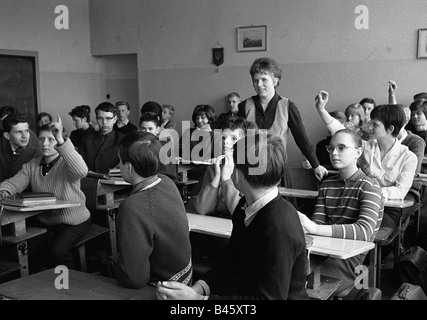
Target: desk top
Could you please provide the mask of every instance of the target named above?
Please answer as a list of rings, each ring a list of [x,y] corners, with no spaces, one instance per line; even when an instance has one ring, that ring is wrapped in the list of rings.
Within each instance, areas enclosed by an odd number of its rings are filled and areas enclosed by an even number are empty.
[[[368,251],[374,248],[375,246],[374,242],[369,242],[357,240],[345,239],[340,238],[324,237],[315,235],[311,235],[313,238],[313,244],[307,248],[310,254],[313,254],[341,259],[347,259],[357,255]]]
[[[318,192],[313,190],[293,189],[290,188],[278,187],[280,195],[284,196],[288,196],[300,198],[313,199],[317,198]],[[411,200],[403,200],[393,199],[389,199],[385,201],[384,205],[385,207],[396,208],[405,208],[410,207],[415,203]]]
[[[120,287],[115,279],[72,270],[69,270],[69,289],[65,289],[59,290],[55,288],[55,279],[60,276],[64,277],[66,273],[55,273],[55,269],[50,269],[36,274],[10,281],[0,285],[0,295],[3,295],[21,300],[155,300],[155,288],[149,286],[139,289],[131,289]]]
[[[192,231],[225,238],[229,238],[231,236],[232,228],[232,223],[231,219],[222,218],[218,217],[189,213],[187,213],[187,217],[189,222],[189,230]]]
[[[63,208],[78,207],[82,204],[74,202],[60,200],[56,200],[55,202],[43,204],[39,204],[35,205],[22,207],[16,206],[2,205],[4,209],[9,210],[7,211],[22,212],[39,211],[48,210],[61,209]]]

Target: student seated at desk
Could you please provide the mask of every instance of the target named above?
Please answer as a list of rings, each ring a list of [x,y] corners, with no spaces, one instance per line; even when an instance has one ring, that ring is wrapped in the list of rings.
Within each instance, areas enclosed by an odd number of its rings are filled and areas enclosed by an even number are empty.
[[[117,111],[114,105],[108,102],[104,102],[99,104],[95,110],[96,120],[99,126],[99,130],[88,134],[84,140],[82,146],[78,148],[78,151],[82,156],[90,170],[99,173],[108,173],[109,170],[117,166],[119,162],[118,153],[118,145],[120,140],[124,135],[119,132],[112,130],[116,120]]]
[[[133,185],[132,193],[120,204],[117,218],[118,256],[115,270],[118,282],[125,287],[138,288],[163,280],[177,281],[191,286],[192,278],[191,247],[188,221],[183,203],[176,185],[167,177],[158,173],[162,165],[159,155],[162,145],[154,134],[139,131],[129,134],[122,139],[119,149],[120,169],[123,179]]]
[[[401,144],[397,137],[405,122],[405,114],[401,107],[389,104],[387,105],[380,105],[373,109],[370,115],[371,119],[369,127],[371,138],[369,141],[363,141],[363,159],[365,162],[363,170],[376,178],[381,186],[383,196],[385,200],[390,199],[405,199],[414,200],[412,194],[408,193],[412,185],[417,168],[418,162],[416,155],[405,146]],[[325,107],[328,101],[329,95],[326,91],[320,91],[316,98],[316,108],[329,131],[333,134],[344,127],[340,122],[330,116]],[[401,210],[386,208],[381,226],[390,227],[393,231],[397,229],[402,214]],[[411,207],[403,212],[404,215],[410,213]]]
[[[287,201],[280,196],[277,186],[286,169],[286,154],[284,146],[279,137],[255,135],[240,139],[234,147],[233,156],[226,155],[223,170],[233,171],[232,178],[235,187],[245,195],[235,208],[232,218],[233,228],[227,251],[222,261],[191,287],[174,281],[158,281],[157,297],[164,300],[241,299],[247,300],[264,299],[282,300],[307,299],[306,286],[306,247],[304,235],[296,209]]]
[[[5,118],[2,122],[4,131],[0,139],[0,182],[12,177],[21,170],[23,164],[28,162],[41,154],[40,148],[29,145],[30,138],[29,125],[28,119],[23,115],[12,113],[5,117]]]
[[[239,117],[233,116],[226,122],[222,135],[223,143],[223,151],[224,155],[217,158],[214,165],[208,166],[205,172],[202,185],[198,194],[187,202],[186,206],[187,212],[192,212],[205,215],[214,215],[227,218],[231,218],[231,214],[239,201],[241,197],[238,190],[234,186],[231,180],[231,173],[226,170],[221,170],[221,162],[226,155],[232,156],[233,152],[233,147],[237,140],[247,136],[248,132],[254,133],[257,128],[255,123],[251,122]]]
[[[140,131],[145,132],[151,133],[158,137],[160,141],[163,146],[169,142],[173,145],[173,136],[168,135],[165,131],[161,131],[161,127],[159,118],[156,113],[150,112],[144,112],[140,118]],[[160,168],[160,173],[164,174],[170,178],[175,182],[177,181],[177,165],[171,162],[173,155],[173,151],[170,147],[165,155],[168,159],[161,159],[164,165]],[[164,155],[161,153],[161,157]],[[161,136],[161,141],[160,138],[160,134]]]
[[[363,151],[361,137],[354,131],[347,129],[343,129],[336,132],[331,139],[330,143],[326,148],[329,153],[331,162],[335,169],[339,169],[339,174],[326,179],[320,185],[315,210],[310,220],[305,214],[299,213],[300,218],[304,231],[310,234],[340,238],[368,241],[373,241],[382,221],[384,209],[380,185],[376,179],[367,175],[357,166]],[[335,294],[344,294],[353,288],[356,277],[355,268],[363,263],[366,253],[345,260],[332,258],[325,259],[322,257],[312,256],[313,267],[320,263],[320,274],[344,280]]]
[[[88,169],[84,161],[75,149],[70,139],[65,138],[61,120],[58,115],[58,121],[41,127],[38,134],[43,156],[38,157],[23,165],[21,170],[13,177],[0,183],[0,200],[9,195],[14,195],[21,192],[30,186],[33,192],[52,192],[57,199],[81,203],[79,207],[68,208],[53,210],[37,215],[37,221],[53,235],[50,251],[53,262],[53,266],[64,265],[70,268],[74,268],[73,257],[71,251],[85,234],[90,225],[90,214],[85,205],[86,199],[80,188],[80,180],[87,175]]]

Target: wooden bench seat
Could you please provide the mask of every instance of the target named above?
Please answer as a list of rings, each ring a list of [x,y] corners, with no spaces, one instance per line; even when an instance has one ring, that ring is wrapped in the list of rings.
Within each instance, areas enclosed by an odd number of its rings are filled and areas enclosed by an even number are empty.
[[[90,227],[82,239],[76,244],[75,248],[77,249],[78,253],[79,262],[81,271],[86,272],[87,272],[86,250],[86,243],[91,240],[103,235],[107,233],[109,233],[109,229],[92,223]]]

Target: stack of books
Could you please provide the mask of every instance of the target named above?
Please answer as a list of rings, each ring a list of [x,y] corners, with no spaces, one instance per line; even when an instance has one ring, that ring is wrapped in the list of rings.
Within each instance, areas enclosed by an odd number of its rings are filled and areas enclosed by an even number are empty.
[[[111,177],[121,177],[121,172],[119,168],[112,168],[114,169],[110,169],[108,174],[110,178]]]
[[[4,205],[23,207],[53,203],[57,200],[53,193],[37,192],[33,192],[31,193],[21,193],[11,196],[5,198],[2,202],[3,206]]]

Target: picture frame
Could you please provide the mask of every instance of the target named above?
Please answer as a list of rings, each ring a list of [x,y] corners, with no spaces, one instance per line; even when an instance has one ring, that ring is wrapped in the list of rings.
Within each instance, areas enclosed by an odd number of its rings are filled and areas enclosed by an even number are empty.
[[[417,58],[420,59],[427,59],[427,29],[419,29],[418,32],[417,54]]]
[[[259,25],[259,26],[237,27],[237,52],[265,51],[267,50],[267,25]]]

